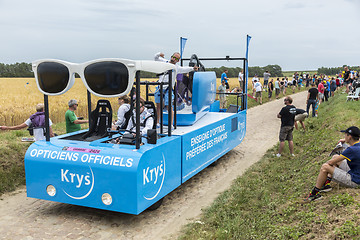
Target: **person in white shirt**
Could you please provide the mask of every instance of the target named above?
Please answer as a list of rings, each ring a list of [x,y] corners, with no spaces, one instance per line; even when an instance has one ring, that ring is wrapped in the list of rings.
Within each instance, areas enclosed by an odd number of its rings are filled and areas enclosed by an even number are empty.
[[[143,136],[147,135],[147,130],[152,129],[154,125],[154,119],[153,115],[149,112],[145,106],[145,103],[143,99],[140,99],[140,127],[141,135]],[[136,110],[133,111],[133,115],[130,119],[128,125],[126,129],[135,132],[136,130]]]
[[[126,120],[125,115],[130,109],[130,98],[126,95],[125,95],[118,98],[118,102],[120,106],[117,113],[117,121],[114,121],[113,129],[116,130],[117,128],[121,129],[125,129],[126,127]]]
[[[19,125],[15,126],[0,126],[1,131],[2,130],[19,130],[28,127],[32,124],[33,126],[33,133],[35,141],[43,140],[46,138],[44,133],[45,125],[45,121],[44,104],[40,103],[36,105],[36,110],[37,112],[29,117],[25,122]],[[49,129],[50,137],[54,137],[54,135],[51,125],[52,127],[52,122],[49,118]]]
[[[256,91],[256,95],[255,95],[257,102],[259,102],[261,106],[262,102],[262,86],[260,82],[256,80],[254,82],[254,90]]]
[[[240,87],[240,91],[242,92],[244,81],[244,76],[243,71],[242,69],[240,73],[239,71],[238,79]]]
[[[254,90],[255,88],[254,89],[255,81],[259,82],[259,80],[256,74],[255,75],[252,80],[252,82],[253,94],[252,94],[254,98],[255,96],[255,92]]]

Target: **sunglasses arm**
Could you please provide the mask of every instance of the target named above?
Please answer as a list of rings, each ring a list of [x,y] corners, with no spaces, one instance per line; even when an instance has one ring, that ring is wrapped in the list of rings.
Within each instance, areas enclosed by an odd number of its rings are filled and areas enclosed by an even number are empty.
[[[145,71],[159,74],[162,73],[163,73],[169,70],[173,70],[175,69],[175,65],[173,64],[161,62],[151,61],[147,60],[143,60],[141,61],[137,61],[136,64],[136,69],[141,71]]]

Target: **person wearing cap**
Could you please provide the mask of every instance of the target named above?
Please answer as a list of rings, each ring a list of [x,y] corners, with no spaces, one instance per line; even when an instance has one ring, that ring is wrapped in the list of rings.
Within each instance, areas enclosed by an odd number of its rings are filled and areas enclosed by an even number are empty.
[[[224,79],[226,87],[227,91],[229,91],[230,87],[229,86],[228,80],[229,82],[229,78],[227,77],[228,71],[226,68],[221,75],[221,83]]]
[[[342,131],[345,135],[344,139],[340,139],[338,143],[346,143],[351,146],[347,148],[339,155],[335,155],[328,161],[322,165],[319,174],[317,178],[316,184],[306,199],[306,201],[310,202],[321,198],[320,192],[327,192],[333,190],[329,183],[333,180],[344,186],[354,188],[360,186],[360,145],[359,141],[360,135],[360,130],[357,126],[352,126],[347,129]]]
[[[66,112],[65,114],[66,128],[66,133],[69,133],[81,130],[81,128],[80,124],[88,123],[88,120],[82,120],[78,119],[74,111],[77,110],[78,105],[78,101],[74,99],[71,99],[68,103],[69,108]]]
[[[1,131],[2,130],[19,130],[28,127],[32,125],[33,127],[33,134],[35,141],[43,140],[46,138],[44,133],[45,125],[45,121],[44,104],[40,103],[36,105],[36,110],[37,112],[29,117],[25,122],[19,125],[15,126],[0,126]],[[49,118],[49,129],[50,137],[54,137],[54,134],[51,126],[52,122]]]

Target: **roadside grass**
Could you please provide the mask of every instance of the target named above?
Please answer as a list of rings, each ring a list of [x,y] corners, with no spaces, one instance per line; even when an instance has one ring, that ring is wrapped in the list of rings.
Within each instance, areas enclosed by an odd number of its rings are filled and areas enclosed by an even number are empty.
[[[339,94],[319,106],[319,118],[308,118],[305,122],[307,128],[306,132],[294,130],[295,157],[291,157],[287,148],[283,157],[277,158],[273,154],[277,152],[278,145],[267,151],[262,159],[247,170],[242,176],[235,180],[230,189],[221,194],[211,206],[203,211],[201,218],[187,225],[183,230],[183,235],[178,239],[295,239],[360,239],[360,197],[358,189],[348,189],[332,183],[333,191],[323,194],[323,200],[305,204],[305,199],[314,185],[320,166],[329,159],[329,153],[343,135],[339,131],[353,125],[360,126],[359,110],[360,102],[345,102],[346,94]]]

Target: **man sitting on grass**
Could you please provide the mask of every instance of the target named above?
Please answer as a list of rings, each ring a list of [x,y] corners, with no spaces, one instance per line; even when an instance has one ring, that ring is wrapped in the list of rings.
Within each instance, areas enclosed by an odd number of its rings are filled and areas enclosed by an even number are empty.
[[[357,126],[352,126],[347,129],[340,132],[345,132],[345,138],[340,140],[339,142],[344,143],[344,142],[348,143],[351,147],[346,148],[342,154],[338,155],[334,155],[330,160],[323,164],[318,175],[315,187],[313,189],[310,193],[306,200],[308,202],[320,199],[322,197],[319,192],[327,192],[332,190],[330,183],[332,179],[341,184],[347,187],[355,188],[359,186],[360,182],[360,145],[359,141],[360,135],[360,130]]]

